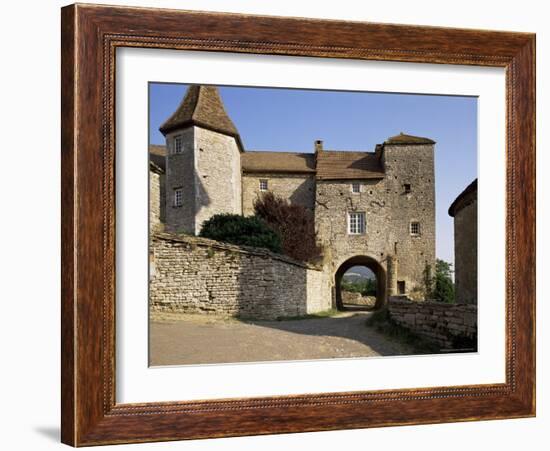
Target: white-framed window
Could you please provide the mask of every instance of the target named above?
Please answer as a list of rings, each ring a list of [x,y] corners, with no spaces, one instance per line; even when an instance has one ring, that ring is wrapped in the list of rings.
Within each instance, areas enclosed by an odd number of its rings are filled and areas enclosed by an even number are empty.
[[[173,153],[175,154],[179,154],[183,153],[184,148],[183,141],[183,137],[180,135],[178,135],[174,137],[173,148]]]
[[[361,191],[361,184],[358,182],[352,182],[351,185],[351,192],[354,194],[359,194]]]
[[[181,188],[175,188],[174,191],[173,203],[174,207],[181,207],[183,204],[183,189]]]
[[[415,221],[414,221],[410,223],[410,235],[415,236],[417,236],[421,234],[421,230],[420,223]]]
[[[354,235],[365,234],[365,212],[349,212],[348,215],[348,233]]]
[[[266,179],[260,179],[259,182],[259,190],[262,191],[268,191],[268,180]]]

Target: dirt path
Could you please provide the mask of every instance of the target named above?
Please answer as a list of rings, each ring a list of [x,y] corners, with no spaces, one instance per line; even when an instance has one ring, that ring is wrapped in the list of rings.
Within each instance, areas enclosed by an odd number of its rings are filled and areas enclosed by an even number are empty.
[[[242,321],[234,319],[223,319],[202,315],[157,315],[152,318],[150,324],[150,365],[169,365],[292,360],[414,354],[413,350],[378,333],[364,324],[370,313],[362,312],[345,312],[332,317],[277,321]]]

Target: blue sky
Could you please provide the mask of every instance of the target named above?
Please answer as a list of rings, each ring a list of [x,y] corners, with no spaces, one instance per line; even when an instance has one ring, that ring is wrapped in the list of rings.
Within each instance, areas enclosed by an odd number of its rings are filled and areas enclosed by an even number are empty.
[[[313,152],[314,141],[320,139],[324,141],[324,148],[334,150],[374,150],[375,145],[400,132],[431,138],[437,142],[435,149],[436,195],[436,256],[450,262],[454,262],[453,221],[447,214],[448,206],[456,197],[477,175],[477,98],[471,97],[332,91],[231,87],[219,87],[227,111],[237,128],[246,150]],[[149,87],[149,106],[150,110],[149,139],[152,144],[164,144],[164,138],[157,128],[176,110],[188,85],[151,83]]]

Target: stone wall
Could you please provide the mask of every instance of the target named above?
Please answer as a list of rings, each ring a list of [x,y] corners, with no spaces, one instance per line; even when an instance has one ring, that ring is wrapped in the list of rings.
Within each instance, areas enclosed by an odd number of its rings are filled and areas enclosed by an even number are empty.
[[[158,230],[161,223],[160,218],[160,174],[154,171],[149,171],[149,195],[150,199],[149,208],[149,224],[150,230],[154,231]]]
[[[455,296],[456,302],[473,304],[477,303],[477,201],[475,201],[456,212],[454,219],[455,273]]]
[[[288,174],[244,174],[242,178],[243,210],[243,214],[247,216],[254,214],[254,202],[262,193],[259,188],[259,184],[260,180],[268,180],[268,191],[291,202],[293,204],[303,205],[313,211],[315,196],[315,179],[313,175],[300,174],[296,175]]]
[[[388,304],[389,313],[392,320],[396,323],[431,341],[435,342],[445,349],[457,349],[465,339],[472,341],[477,341],[477,306],[465,304],[449,304],[434,302],[417,302],[397,297],[391,297]]]
[[[384,179],[378,180],[364,180],[361,185],[361,193],[355,195],[351,191],[351,181],[317,181],[316,194],[315,220],[320,244],[325,248],[326,260],[329,272],[334,273],[345,261],[354,256],[363,255],[371,257],[384,267],[387,254],[393,251],[387,238],[388,234],[388,225],[391,219],[391,212],[384,200],[386,196]],[[350,211],[365,212],[366,218],[366,233],[362,235],[349,235],[348,230],[348,215]]]
[[[327,250],[328,271],[333,273],[350,258],[363,255],[372,258],[387,272],[388,257],[393,257],[394,274],[389,279],[388,292],[397,293],[397,285],[404,286],[404,293],[423,289],[424,271],[426,265],[435,266],[435,211],[434,146],[430,144],[412,145],[384,145],[381,156],[385,170],[384,178],[360,180],[360,193],[351,193],[352,180],[316,180],[315,219],[320,242]],[[348,215],[352,212],[365,212],[366,232],[361,235],[349,235],[348,230]],[[420,232],[417,236],[410,234],[410,225],[412,221],[420,223]],[[410,192],[406,192],[404,184],[410,185]]]
[[[304,315],[330,309],[329,283],[322,271],[277,254],[262,249],[232,245],[197,237],[158,234],[151,237],[150,297],[150,308],[158,311],[174,311],[190,313],[208,313],[246,318],[271,319]]]
[[[361,293],[342,290],[342,303],[345,305],[354,305],[359,306],[374,307],[376,302],[376,296],[363,296]]]
[[[164,227],[164,221],[165,199],[163,193],[165,192],[164,185],[164,175],[162,172],[155,169],[149,171],[149,219],[150,231],[155,232],[162,231]]]

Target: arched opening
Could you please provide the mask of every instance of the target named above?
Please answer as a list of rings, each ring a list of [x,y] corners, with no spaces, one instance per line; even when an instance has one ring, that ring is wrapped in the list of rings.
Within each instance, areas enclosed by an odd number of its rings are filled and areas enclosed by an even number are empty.
[[[386,295],[386,277],[384,269],[380,263],[371,257],[365,256],[355,256],[342,263],[336,272],[335,277],[335,294],[336,308],[339,310],[369,310],[381,308],[385,303]],[[353,303],[353,296],[348,294],[346,287],[349,291],[350,286],[354,286],[352,291],[360,292],[360,296],[375,296],[376,299],[374,305],[367,300],[358,300]],[[354,278],[358,279],[362,283],[351,283]],[[373,280],[368,283],[367,280]]]

